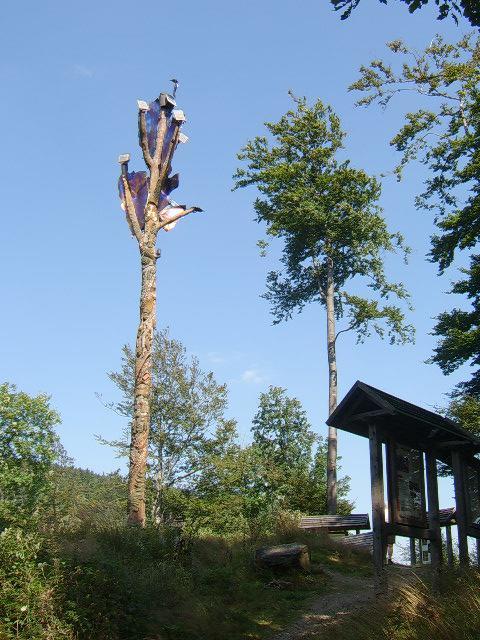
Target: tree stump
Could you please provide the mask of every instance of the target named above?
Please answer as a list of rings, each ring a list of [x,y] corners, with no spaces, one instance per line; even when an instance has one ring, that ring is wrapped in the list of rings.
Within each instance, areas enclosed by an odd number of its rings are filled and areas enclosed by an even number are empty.
[[[257,566],[264,568],[276,568],[280,569],[293,568],[304,570],[310,570],[310,555],[307,545],[296,543],[286,544],[260,548],[255,551],[255,562]]]

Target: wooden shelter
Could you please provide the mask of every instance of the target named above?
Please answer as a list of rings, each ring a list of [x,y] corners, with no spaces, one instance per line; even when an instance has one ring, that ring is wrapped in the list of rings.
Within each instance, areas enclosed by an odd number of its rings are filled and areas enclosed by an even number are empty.
[[[431,541],[432,568],[437,571],[442,563],[441,526],[438,498],[437,459],[453,467],[456,505],[455,511],[458,530],[460,563],[469,564],[467,536],[480,537],[480,463],[474,455],[480,451],[480,441],[451,420],[359,381],[357,381],[327,420],[326,424],[369,439],[370,455],[373,537],[373,550],[377,592],[386,587],[385,564],[386,547],[390,538],[396,535]],[[385,503],[383,469],[383,443],[386,447],[387,491],[389,522],[385,518]]]

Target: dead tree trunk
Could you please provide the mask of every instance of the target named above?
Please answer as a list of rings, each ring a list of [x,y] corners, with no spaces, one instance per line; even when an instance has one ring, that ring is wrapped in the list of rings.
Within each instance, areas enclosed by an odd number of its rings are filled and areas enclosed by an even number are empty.
[[[156,320],[156,259],[146,255],[141,251],[141,264],[142,280],[140,302],[140,320],[137,333],[136,346],[134,401],[134,415],[131,431],[130,458],[128,492],[128,523],[133,524],[145,525],[145,491],[148,441],[150,425],[150,398],[152,383],[152,374],[151,351]]]
[[[327,257],[327,278],[326,299],[327,321],[327,345],[329,380],[329,416],[334,411],[337,405],[337,374],[336,351],[335,312],[334,287],[333,260]],[[337,510],[337,428],[329,426],[328,435],[327,474],[327,510],[328,514],[336,514]]]
[[[143,172],[128,174],[129,154],[120,156],[119,161],[122,167],[122,174],[120,178],[120,194],[131,232],[137,238],[141,261],[140,323],[137,331],[134,393],[134,412],[131,429],[128,489],[128,522],[133,525],[144,526],[146,517],[145,500],[146,475],[150,421],[150,399],[152,384],[152,346],[156,321],[156,264],[159,254],[156,249],[157,236],[160,229],[171,230],[179,219],[194,211],[202,211],[197,207],[188,208],[178,205],[169,199],[169,194],[178,184],[178,176],[170,178],[171,163],[177,144],[181,140],[180,127],[185,119],[182,111],[172,111],[176,103],[171,96],[163,94],[149,105],[139,100],[139,141],[149,173]],[[145,113],[152,110],[148,127]]]

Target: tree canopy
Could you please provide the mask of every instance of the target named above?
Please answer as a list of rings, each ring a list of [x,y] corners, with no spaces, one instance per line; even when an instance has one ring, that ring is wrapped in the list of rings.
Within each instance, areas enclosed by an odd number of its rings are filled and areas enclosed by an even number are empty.
[[[262,462],[264,483],[267,494],[276,498],[277,505],[288,510],[294,510],[312,514],[325,512],[327,499],[326,482],[327,477],[326,456],[326,445],[323,439],[315,435],[299,400],[288,396],[285,389],[271,385],[268,390],[260,395],[258,410],[252,422],[253,447],[257,449]],[[349,489],[349,477],[340,479],[338,486],[339,508],[341,513],[350,512],[351,504],[345,499]]]
[[[59,440],[54,428],[60,421],[59,415],[50,406],[49,397],[43,394],[32,396],[24,392],[17,391],[15,386],[5,383],[0,386],[0,528],[3,523],[24,523],[30,520],[46,495],[49,484],[49,473],[60,451]]]
[[[155,332],[152,348],[152,392],[150,397],[151,417],[148,462],[148,476],[153,485],[153,514],[157,522],[165,518],[165,491],[171,488],[187,488],[195,482],[204,469],[208,458],[229,444],[236,435],[235,421],[224,418],[228,402],[226,385],[217,383],[212,373],[202,371],[197,359],[188,357],[181,342],[170,337],[168,330]],[[122,393],[122,400],[109,404],[115,411],[131,419],[133,411],[134,374],[135,356],[131,347],[127,345],[123,349],[122,366],[120,371],[111,373],[110,377]],[[108,443],[116,447],[121,455],[128,455],[128,426],[122,440]]]
[[[406,251],[401,234],[389,232],[378,203],[380,187],[378,180],[360,169],[353,168],[348,160],[337,160],[337,155],[342,148],[345,135],[337,115],[318,99],[311,107],[304,98],[294,98],[296,110],[290,110],[276,123],[265,123],[272,140],[262,136],[256,137],[246,145],[238,155],[239,159],[246,162],[247,167],[238,169],[235,175],[236,188],[255,185],[260,193],[254,204],[258,222],[266,222],[267,236],[283,238],[282,270],[269,272],[265,298],[270,301],[275,323],[290,318],[294,310],[301,311],[305,304],[315,301],[325,305],[327,289],[327,258],[332,260],[335,289],[335,304],[337,317],[347,317],[347,322],[342,331],[354,330],[361,341],[373,330],[382,336],[386,333],[392,342],[404,342],[411,339],[413,328],[406,324],[400,306],[385,303],[391,296],[407,301],[408,295],[402,284],[389,282],[385,274],[382,254],[397,250]],[[344,285],[357,276],[364,276],[368,289],[379,294],[377,299],[358,294],[357,290],[347,291]],[[261,249],[265,250],[268,243],[261,240]]]
[[[438,264],[440,274],[452,264],[460,252],[467,251],[471,266],[461,270],[465,277],[453,285],[451,292],[465,297],[471,304],[470,310],[456,309],[439,314],[433,333],[440,338],[432,359],[448,374],[467,361],[476,367],[480,362],[480,310],[477,297],[480,269],[478,256],[471,253],[477,249],[480,235],[480,38],[468,35],[455,44],[448,44],[438,35],[423,52],[415,51],[400,41],[390,42],[388,47],[401,63],[396,72],[388,62],[375,60],[360,69],[360,78],[349,88],[366,93],[356,104],[363,105],[377,103],[386,108],[393,97],[406,91],[416,93],[414,110],[406,114],[405,123],[389,143],[403,155],[396,169],[399,180],[405,166],[413,160],[421,161],[429,170],[425,183],[425,190],[416,199],[417,207],[434,213],[438,232],[433,235],[429,259]],[[472,394],[480,392],[480,375],[476,369],[470,381],[465,382],[465,389]]]
[[[438,7],[438,14],[437,19],[441,20],[451,15],[458,24],[458,16],[462,16],[468,20],[473,26],[480,26],[480,6],[477,0],[398,0],[407,5],[409,13],[413,13],[426,5],[430,2]],[[329,0],[336,11],[343,11],[341,18],[343,20],[347,19],[355,8],[359,5],[361,0]],[[378,0],[383,4],[388,4],[388,0]]]

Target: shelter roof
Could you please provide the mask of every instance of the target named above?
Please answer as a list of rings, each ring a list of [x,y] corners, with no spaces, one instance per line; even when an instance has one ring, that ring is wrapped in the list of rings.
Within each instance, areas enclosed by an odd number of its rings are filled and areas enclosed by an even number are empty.
[[[480,440],[451,420],[445,417],[362,382],[358,380],[352,387],[328,419],[326,424],[367,438],[369,424],[373,422],[381,428],[384,441],[391,437],[401,443],[422,448],[438,447],[440,451],[449,452],[457,448],[473,456],[476,452],[480,451]],[[439,457],[448,459],[448,455]]]

